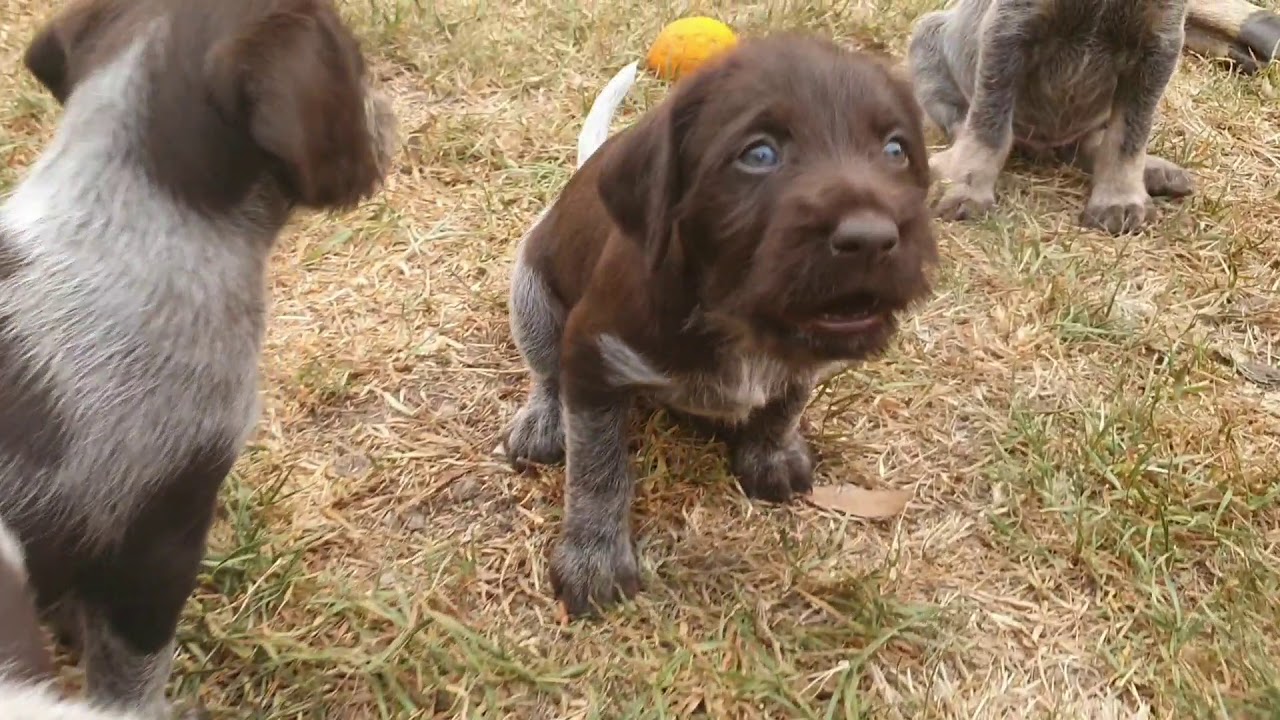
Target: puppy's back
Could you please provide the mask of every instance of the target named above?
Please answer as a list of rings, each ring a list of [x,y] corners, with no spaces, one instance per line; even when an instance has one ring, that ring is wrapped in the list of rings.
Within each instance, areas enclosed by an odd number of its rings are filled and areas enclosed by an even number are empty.
[[[626,128],[608,139],[570,179],[545,216],[531,229],[523,247],[524,261],[549,281],[553,294],[567,307],[572,307],[584,293],[596,266],[617,229],[602,201],[597,186],[602,166],[602,158],[633,128]],[[644,260],[636,253],[638,262]]]

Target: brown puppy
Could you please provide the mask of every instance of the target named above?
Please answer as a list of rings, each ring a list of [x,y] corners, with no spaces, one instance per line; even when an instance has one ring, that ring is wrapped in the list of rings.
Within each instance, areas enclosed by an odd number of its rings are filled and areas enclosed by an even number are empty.
[[[867,358],[885,349],[896,328],[896,315],[930,292],[926,266],[937,257],[926,201],[929,174],[920,116],[908,82],[874,59],[807,36],[780,36],[747,41],[678,84],[662,104],[594,153],[521,243],[513,273],[510,307],[513,336],[533,374],[533,391],[508,430],[505,445],[513,463],[557,461],[567,453],[566,517],[552,566],[553,587],[572,615],[583,614],[638,591],[639,576],[627,519],[635,482],[628,466],[624,431],[628,409],[637,393],[713,423],[730,444],[731,466],[747,496],[782,502],[811,488],[812,460],[797,425],[818,374],[834,364]]]

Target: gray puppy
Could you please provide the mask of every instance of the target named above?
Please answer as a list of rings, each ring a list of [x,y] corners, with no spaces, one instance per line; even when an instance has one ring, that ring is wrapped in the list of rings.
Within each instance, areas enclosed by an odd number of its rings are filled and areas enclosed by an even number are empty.
[[[1156,107],[1177,65],[1185,38],[1186,0],[953,0],[946,9],[922,15],[914,25],[908,57],[918,99],[929,118],[945,132],[952,147],[933,156],[932,170],[945,186],[937,207],[939,217],[956,220],[984,215],[995,203],[995,182],[1012,150],[1077,164],[1092,175],[1092,190],[1081,218],[1083,224],[1116,234],[1138,230],[1152,218],[1150,196],[1184,196],[1193,191],[1193,178],[1176,164],[1145,153]]]

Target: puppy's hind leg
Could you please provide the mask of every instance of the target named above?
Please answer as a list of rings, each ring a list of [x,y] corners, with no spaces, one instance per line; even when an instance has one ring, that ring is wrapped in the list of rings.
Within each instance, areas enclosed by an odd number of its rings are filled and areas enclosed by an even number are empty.
[[[566,315],[564,307],[552,294],[544,278],[520,257],[515,264],[509,301],[510,324],[514,340],[532,376],[532,385],[525,403],[513,419],[505,434],[504,446],[509,461],[515,468],[526,462],[549,464],[560,462],[564,457],[564,433],[560,395],[560,347]]]
[[[1257,72],[1280,57],[1280,15],[1245,0],[1189,0],[1186,22],[1186,36],[1185,47],[1193,52],[1229,63],[1242,72],[1249,74]]]
[[[968,108],[968,102],[955,80],[948,62],[944,44],[944,33],[951,15],[950,11],[933,11],[921,16],[914,24],[908,50],[908,62],[917,101],[927,116],[944,134],[948,142],[954,141],[957,130],[964,121]]]
[[[1154,155],[1146,154],[1144,164],[1143,179],[1148,195],[1155,197],[1184,197],[1194,192],[1195,180],[1191,173],[1177,164]],[[1090,174],[1094,172],[1097,152],[1105,134],[1104,130],[1096,132],[1077,144],[1063,149],[1059,152],[1060,159],[1075,165],[1083,171]]]
[[[176,645],[175,635],[181,612],[195,584],[215,508],[218,490],[236,458],[225,447],[193,454],[185,466],[163,481],[157,492],[131,522],[120,543],[85,565],[77,576],[76,591],[80,598],[83,624],[83,655],[88,697],[97,705],[131,711],[148,720],[168,720],[172,711],[164,695]]]

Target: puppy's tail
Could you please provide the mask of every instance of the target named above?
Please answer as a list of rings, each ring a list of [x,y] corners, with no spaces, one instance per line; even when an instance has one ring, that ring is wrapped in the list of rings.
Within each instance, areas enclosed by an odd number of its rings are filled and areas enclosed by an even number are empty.
[[[53,658],[45,645],[38,614],[29,581],[22,543],[12,530],[0,518],[0,686],[7,682],[38,682],[52,678],[54,670]],[[0,692],[0,711],[6,708],[4,695]],[[28,717],[4,712],[0,717]]]
[[[608,139],[610,126],[617,109],[627,93],[634,84],[638,63],[634,61],[620,70],[605,86],[595,100],[586,118],[578,140],[577,167],[581,167],[594,152]]]

